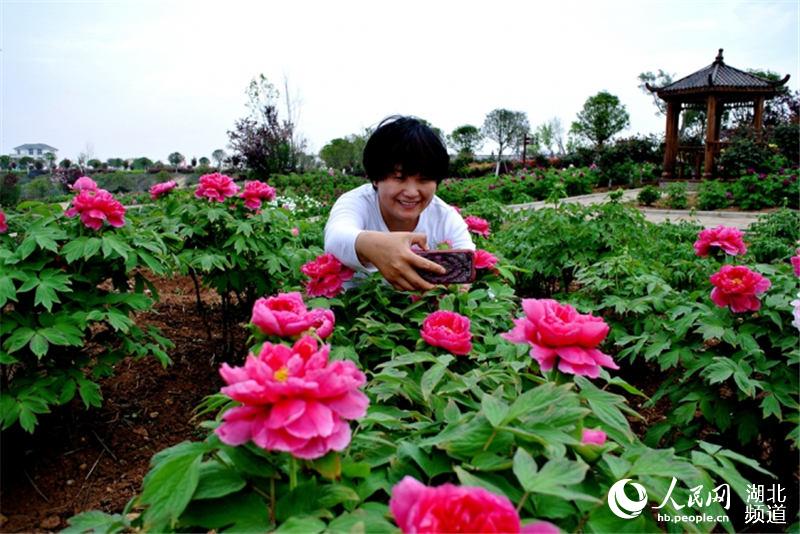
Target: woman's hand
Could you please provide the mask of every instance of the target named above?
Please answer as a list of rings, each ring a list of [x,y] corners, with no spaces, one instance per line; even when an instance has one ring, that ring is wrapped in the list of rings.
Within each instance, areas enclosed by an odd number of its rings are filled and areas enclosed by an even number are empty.
[[[427,270],[441,274],[445,273],[446,269],[438,264],[413,253],[410,247],[414,244],[427,251],[427,240],[425,234],[406,232],[391,232],[363,231],[358,236],[355,243],[355,249],[362,264],[371,263],[375,266],[388,282],[392,284],[396,289],[408,291],[427,291],[434,288],[434,285],[426,281],[416,272],[415,268]]]

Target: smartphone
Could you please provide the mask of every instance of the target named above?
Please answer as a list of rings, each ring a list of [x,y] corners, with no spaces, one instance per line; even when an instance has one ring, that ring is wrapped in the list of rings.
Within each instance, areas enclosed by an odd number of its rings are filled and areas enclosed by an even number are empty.
[[[417,251],[415,253],[446,268],[447,272],[443,274],[439,274],[434,272],[421,269],[416,269],[417,273],[425,280],[433,284],[469,283],[474,281],[476,276],[476,272],[474,260],[474,251],[466,249],[452,249],[450,250],[439,250]]]

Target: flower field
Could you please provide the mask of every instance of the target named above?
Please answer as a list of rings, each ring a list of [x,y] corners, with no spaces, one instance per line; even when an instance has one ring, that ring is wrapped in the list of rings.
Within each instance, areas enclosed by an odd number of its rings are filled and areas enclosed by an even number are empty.
[[[732,228],[648,223],[637,210],[615,201],[587,207],[563,204],[532,212],[506,212],[494,197],[459,205],[476,243],[477,280],[471,285],[440,286],[423,295],[395,291],[376,275],[344,292],[353,273],[321,249],[326,207],[256,180],[241,184],[215,172],[187,191],[167,182],[152,187],[150,202],[129,208],[87,178],[77,181],[68,208],[29,201],[0,215],[0,363],[2,367],[0,418],[4,432],[43,433],[55,411],[98,410],[107,402],[103,386],[131,360],[152,358],[167,369],[213,366],[219,374],[196,388],[216,392],[197,402],[193,429],[156,453],[125,506],[59,511],[68,532],[184,531],[281,532],[716,532],[759,531],[758,518],[777,532],[796,529],[798,493],[800,318],[800,215],[786,208],[766,215],[744,233]],[[157,280],[190,279],[181,313],[195,318],[193,337],[214,340],[212,353],[187,353],[146,317],[161,309]],[[785,500],[771,500],[756,488],[781,486]],[[112,447],[104,461],[115,461]]]

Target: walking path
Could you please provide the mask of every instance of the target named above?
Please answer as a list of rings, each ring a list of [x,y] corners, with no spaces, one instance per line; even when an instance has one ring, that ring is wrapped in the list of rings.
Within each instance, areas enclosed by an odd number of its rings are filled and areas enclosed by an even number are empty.
[[[668,221],[674,222],[683,221],[695,222],[706,228],[721,225],[730,226],[744,229],[757,220],[762,213],[752,212],[707,211],[689,210],[681,210],[650,208],[638,207],[647,220],[656,223]],[[595,193],[565,198],[560,201],[585,205],[609,202],[609,193]],[[553,205],[543,201],[521,204],[509,205],[508,208],[514,211],[534,209],[534,210]],[[630,189],[623,192],[622,201],[635,201],[640,189]]]

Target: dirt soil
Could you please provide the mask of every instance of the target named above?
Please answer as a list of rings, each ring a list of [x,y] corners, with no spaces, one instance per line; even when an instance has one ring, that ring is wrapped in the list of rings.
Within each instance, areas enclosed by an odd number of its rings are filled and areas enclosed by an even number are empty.
[[[218,339],[208,340],[205,321],[196,310],[194,286],[188,276],[168,279],[154,279],[161,298],[154,311],[139,315],[136,323],[156,325],[176,346],[168,352],[174,363],[165,369],[152,357],[137,359],[128,358],[117,364],[115,375],[101,381],[104,402],[101,409],[85,410],[79,399],[41,418],[35,434],[31,437],[16,426],[0,434],[0,532],[42,532],[57,531],[66,527],[68,518],[83,511],[96,510],[118,513],[139,490],[151,457],[158,451],[188,439],[201,439],[205,433],[197,430],[192,411],[206,395],[217,392],[223,383],[216,370],[222,359],[217,353],[221,344]],[[213,292],[206,291],[202,293],[203,302],[212,309],[218,299]],[[240,332],[235,344],[243,356],[244,332]]]

